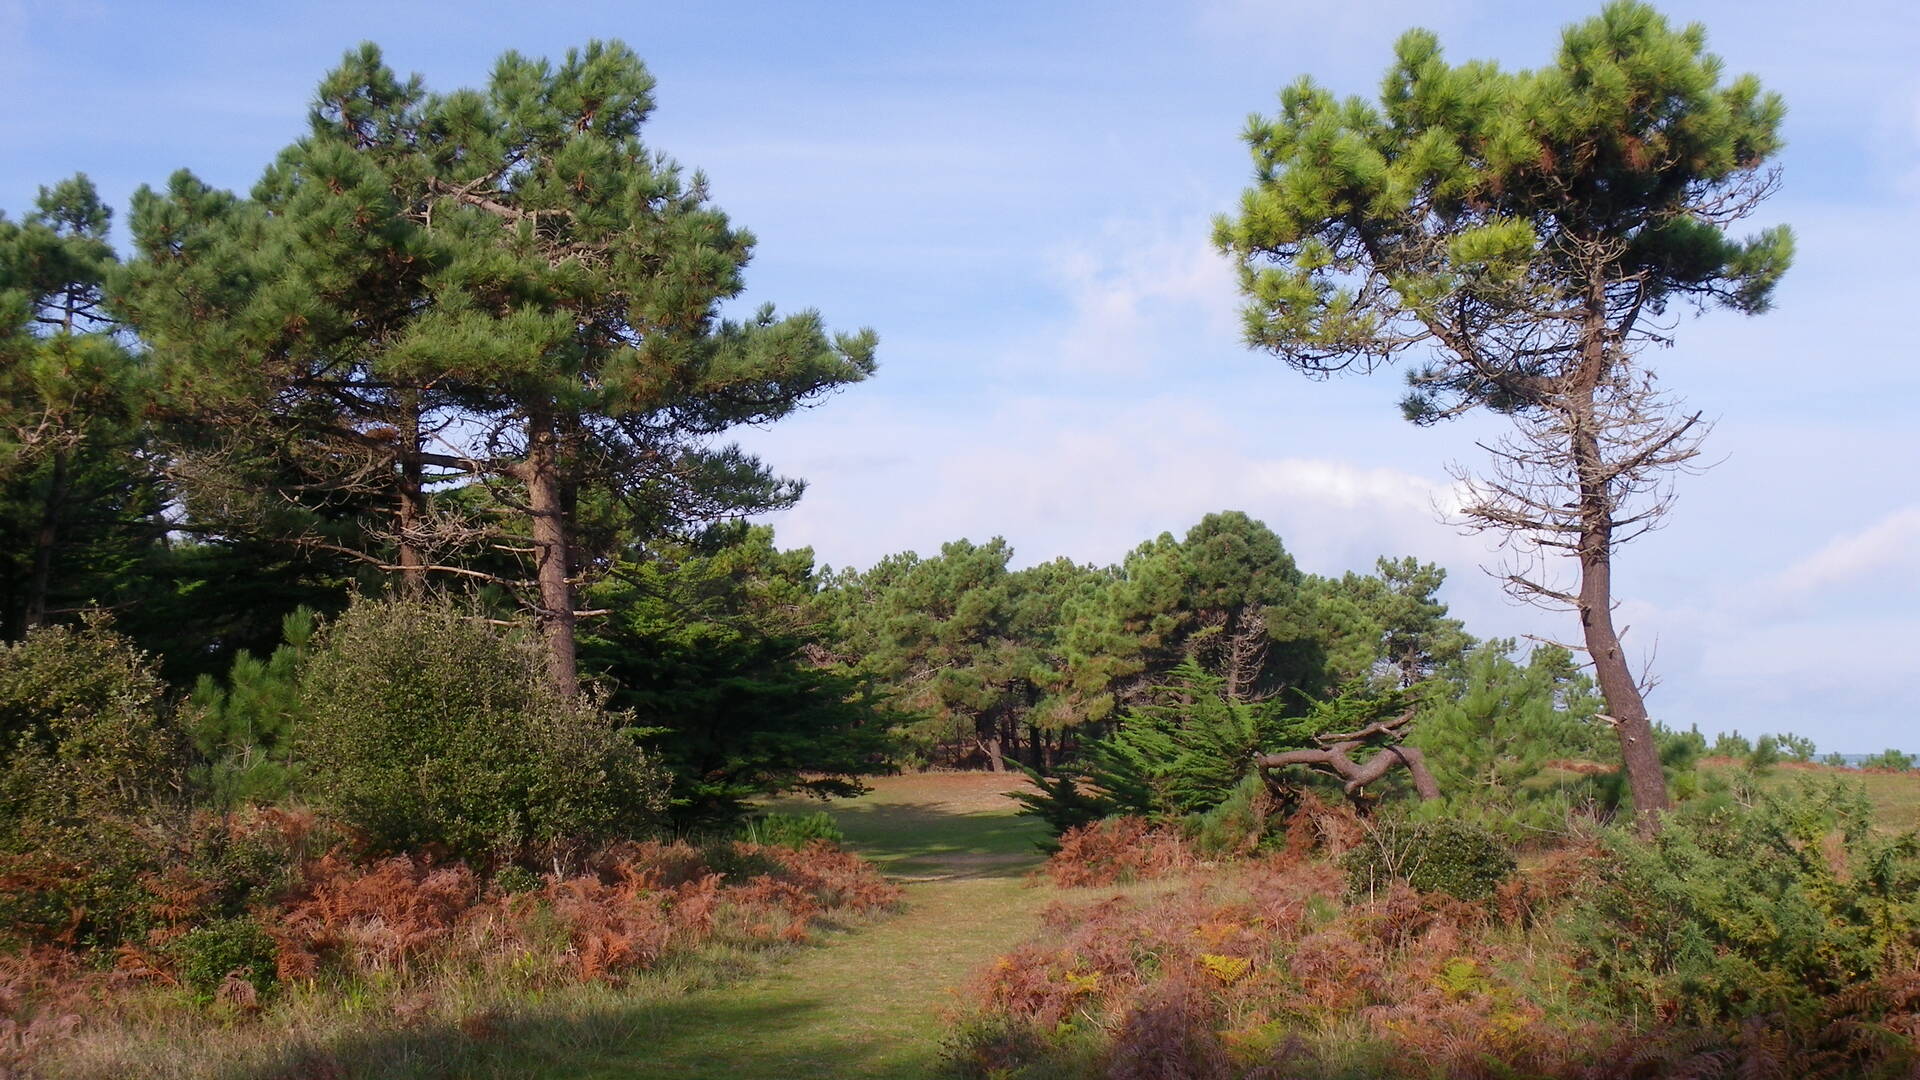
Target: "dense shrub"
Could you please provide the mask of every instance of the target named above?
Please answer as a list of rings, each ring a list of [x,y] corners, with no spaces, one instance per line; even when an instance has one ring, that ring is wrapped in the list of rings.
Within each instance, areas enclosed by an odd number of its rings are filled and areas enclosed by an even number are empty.
[[[1837,780],[1829,784],[1805,783],[1788,792],[1759,796],[1751,808],[1721,805],[1678,815],[1652,840],[1619,832],[1608,839],[1609,866],[1574,920],[1585,979],[1592,990],[1632,1013],[1707,1023],[1770,1015],[1805,1016],[1877,976],[1910,964],[1920,943],[1920,838],[1886,836],[1873,830],[1870,807],[1861,789]]]
[[[82,626],[38,629],[21,642],[0,647],[0,938],[108,946],[137,937],[153,926],[152,893],[145,883],[161,866],[185,811],[178,801],[185,749],[163,708],[163,685],[142,654],[99,619]]]
[[[1387,892],[1395,881],[1404,882],[1420,892],[1443,893],[1468,902],[1487,899],[1513,874],[1517,864],[1508,846],[1490,829],[1464,821],[1444,819],[1414,823],[1384,820],[1369,829],[1367,839],[1350,850],[1342,861],[1352,896],[1368,896]]]
[[[438,844],[459,855],[490,858],[640,835],[656,823],[665,803],[665,777],[617,716],[586,702],[562,700],[547,688],[539,649],[444,605],[361,600],[320,632],[299,684],[308,721],[298,744],[308,767],[304,789],[362,832],[375,852],[413,850]]]
[[[42,822],[140,808],[157,793],[176,787],[184,749],[164,710],[165,686],[142,653],[100,619],[81,627],[51,627],[33,631],[23,642],[0,646],[0,766],[7,772],[4,826],[19,828],[37,816]]]
[[[186,932],[171,943],[169,950],[177,962],[180,980],[201,1003],[210,1003],[230,985],[230,979],[246,983],[254,997],[271,989],[276,980],[278,945],[256,919],[245,916],[211,921]]]
[[[1735,730],[1718,734],[1711,746],[1710,753],[1715,756],[1735,758],[1745,758],[1753,753],[1754,747],[1753,742]]]
[[[1886,936],[1877,966],[1860,968],[1852,985],[1818,984],[1802,1007],[1770,1008],[1783,979],[1759,973],[1754,999],[1736,1013],[1688,1008],[1674,994],[1705,969],[1662,975],[1661,996],[1597,970],[1596,952],[1569,946],[1596,892],[1632,897],[1642,889],[1615,851],[1617,845],[1655,846],[1618,831],[1589,829],[1506,880],[1490,903],[1468,903],[1394,882],[1370,895],[1354,896],[1335,863],[1287,850],[1194,873],[1178,887],[1056,903],[1043,913],[1041,935],[998,958],[980,973],[947,1054],[961,1075],[1024,1079],[1131,1076],[1317,1080],[1530,1077],[1557,1080],[1675,1077],[1736,1080],[1759,1076],[1849,1080],[1906,1078],[1920,1065],[1920,968],[1912,937]],[[1709,829],[1705,803],[1668,826],[1729,859],[1758,857],[1764,875],[1785,869],[1763,850],[1800,831],[1786,846],[1829,868],[1772,889],[1778,896],[1804,889],[1823,903],[1852,892],[1858,914],[1838,917],[1830,952],[1811,957],[1841,969],[1864,959],[1842,930],[1846,924],[1896,929],[1904,917],[1884,910],[1916,895],[1899,840],[1809,840],[1833,806],[1819,802],[1783,813],[1760,807],[1742,821],[1734,803],[1715,798],[1728,815]],[[1735,903],[1715,908],[1722,963],[1731,965],[1768,939],[1779,905]],[[1672,903],[1658,892],[1641,900],[1617,931],[1658,937]],[[1731,872],[1721,890],[1727,897],[1756,883]],[[1755,840],[1714,841],[1725,832],[1750,834]]]
[[[1867,757],[1860,762],[1860,769],[1880,769],[1892,771],[1912,771],[1916,766],[1916,756],[1891,748]]]
[[[1570,814],[1584,804],[1607,800],[1595,764],[1616,761],[1619,753],[1609,731],[1593,717],[1602,707],[1589,679],[1577,669],[1564,649],[1542,645],[1521,665],[1509,655],[1509,642],[1493,641],[1468,656],[1463,680],[1448,693],[1436,685],[1437,698],[1424,710],[1409,742],[1423,750],[1443,797],[1420,807],[1419,816],[1461,818],[1482,824],[1514,842],[1564,827]]]

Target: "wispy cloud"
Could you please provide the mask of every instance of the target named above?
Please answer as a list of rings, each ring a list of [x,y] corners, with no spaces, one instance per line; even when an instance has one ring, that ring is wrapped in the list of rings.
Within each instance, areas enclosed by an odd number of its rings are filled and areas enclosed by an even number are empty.
[[[1920,581],[1920,502],[1892,512],[1864,529],[1838,536],[1812,554],[1788,567],[1772,583],[1772,588],[1789,597],[1801,597],[1824,589],[1857,584],[1871,580],[1899,586]]]

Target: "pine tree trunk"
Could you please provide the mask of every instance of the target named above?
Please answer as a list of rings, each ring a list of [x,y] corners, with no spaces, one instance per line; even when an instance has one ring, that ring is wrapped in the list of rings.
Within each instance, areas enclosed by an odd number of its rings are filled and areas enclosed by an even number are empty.
[[[397,514],[397,561],[401,569],[403,590],[407,597],[418,600],[425,595],[427,584],[426,560],[418,540],[418,530],[426,508],[424,489],[424,467],[420,457],[419,418],[417,410],[410,399],[403,404],[403,428],[399,450],[399,484]]]
[[[1628,665],[1612,618],[1611,551],[1615,507],[1597,434],[1596,393],[1610,362],[1606,345],[1607,326],[1603,294],[1597,285],[1589,304],[1584,355],[1567,419],[1578,486],[1581,531],[1577,553],[1580,570],[1578,607],[1585,644],[1601,692],[1621,743],[1622,757],[1635,810],[1644,830],[1658,828],[1658,813],[1669,808],[1664,775],[1644,699]]]
[[[988,733],[982,736],[978,741],[981,748],[987,755],[990,770],[995,773],[1005,772],[1006,768],[1001,738],[996,726],[988,728]]]
[[[24,626],[29,630],[47,625],[53,560],[57,545],[60,522],[70,488],[70,464],[67,450],[59,450],[54,453],[52,460],[52,473],[38,528],[35,533],[32,565],[25,607]]]
[[[529,412],[527,458],[523,467],[530,507],[536,562],[541,626],[548,646],[548,677],[553,689],[566,698],[577,696],[579,688],[576,658],[574,600],[569,574],[571,552],[566,525],[563,492],[559,471],[557,437],[552,415],[544,409]]]
[[[1639,688],[1627,663],[1612,619],[1608,538],[1598,537],[1598,551],[1582,550],[1579,607],[1585,643],[1602,694],[1621,741],[1622,757],[1637,816],[1645,820],[1669,807],[1664,775],[1650,720]]]

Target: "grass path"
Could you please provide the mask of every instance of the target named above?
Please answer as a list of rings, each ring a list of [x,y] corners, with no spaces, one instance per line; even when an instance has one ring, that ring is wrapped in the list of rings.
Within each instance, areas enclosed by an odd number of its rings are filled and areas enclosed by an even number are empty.
[[[1045,833],[1037,820],[1013,816],[1017,805],[1005,795],[1018,781],[975,774],[934,774],[881,781],[873,793],[833,809],[851,845],[907,885],[904,912],[797,954],[760,977],[726,987],[703,990],[633,1017],[635,1028],[619,1052],[567,1063],[567,1076],[697,1078],[704,1080],[829,1080],[836,1078],[892,1078],[921,1080],[937,1073],[939,1045],[955,988],[982,963],[1031,934],[1047,892],[1027,886],[1023,876],[1040,860],[1033,843]]]

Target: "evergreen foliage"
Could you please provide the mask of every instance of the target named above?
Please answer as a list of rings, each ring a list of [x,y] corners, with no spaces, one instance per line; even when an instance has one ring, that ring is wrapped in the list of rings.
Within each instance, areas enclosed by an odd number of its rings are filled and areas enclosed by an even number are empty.
[[[52,941],[107,947],[138,938],[154,924],[155,897],[146,883],[164,864],[171,830],[181,816],[185,748],[164,710],[165,686],[133,644],[96,617],[79,627],[56,626],[33,631],[21,642],[0,646],[0,870],[0,939]]]
[[[1154,688],[1148,701],[1122,715],[1108,734],[1084,744],[1077,759],[1048,776],[1032,772],[1040,791],[1015,794],[1027,806],[1023,812],[1041,817],[1059,834],[1099,818],[1124,814],[1163,819],[1206,812],[1230,799],[1255,772],[1254,759],[1258,752],[1306,745],[1314,734],[1340,727],[1362,709],[1353,696],[1343,695],[1321,704],[1306,716],[1288,716],[1276,702],[1238,702],[1228,698],[1226,678],[1207,671],[1191,657],[1175,668],[1168,682]],[[1376,700],[1364,708],[1370,712],[1378,708]]]
[[[1465,820],[1442,819],[1416,823],[1387,820],[1370,826],[1367,839],[1350,850],[1342,860],[1350,895],[1366,898],[1386,891],[1394,881],[1403,882],[1418,891],[1443,893],[1468,902],[1485,900],[1516,871],[1517,863],[1506,843],[1494,832]]]
[[[1877,754],[1868,756],[1861,761],[1859,767],[1903,772],[1914,770],[1920,761],[1916,756],[1894,748],[1890,748]]]
[[[720,305],[739,294],[754,239],[707,202],[705,182],[644,145],[639,133],[652,108],[653,77],[624,44],[595,42],[554,64],[508,52],[485,89],[429,95],[420,79],[400,80],[372,44],[355,49],[320,83],[307,137],[286,150],[246,201],[211,190],[188,173],[136,197],[134,229],[141,256],[128,271],[126,312],[170,372],[169,385],[188,398],[270,411],[270,424],[312,444],[296,461],[261,460],[248,449],[229,454],[272,472],[291,469],[320,503],[288,526],[297,538],[404,574],[417,592],[433,558],[494,530],[437,513],[429,489],[462,477],[485,480],[522,524],[502,526],[533,564],[517,577],[547,635],[550,679],[563,695],[576,693],[574,580],[610,555],[588,524],[601,507],[644,540],[690,524],[789,505],[801,489],[735,448],[710,444],[730,427],[770,421],[873,370],[873,334],[830,335],[813,311],[777,319],[769,306],[743,321],[720,318]],[[393,509],[370,535],[385,546],[341,542],[327,522],[371,499]]]
[[[1473,820],[1518,841],[1529,831],[1560,828],[1575,805],[1602,795],[1580,767],[1611,762],[1615,757],[1598,714],[1602,705],[1589,679],[1578,671],[1567,651],[1551,645],[1536,648],[1523,666],[1512,658],[1512,642],[1494,640],[1467,656],[1460,683],[1432,685],[1428,702],[1409,742],[1423,750],[1444,798],[1415,812],[1425,819],[1443,815]]]
[[[315,612],[302,606],[282,620],[282,643],[265,661],[242,649],[224,681],[204,674],[196,682],[185,710],[195,749],[203,762],[196,783],[215,806],[230,806],[250,800],[273,801],[287,794],[294,777],[293,747],[302,711],[298,684],[300,663],[307,653],[315,628]]]
[[[362,601],[322,627],[301,670],[299,690],[306,716],[295,745],[304,768],[301,789],[361,833],[372,852],[408,851],[432,845],[482,860],[561,855],[582,845],[645,835],[660,825],[669,783],[655,758],[638,747],[628,718],[556,693],[543,677],[544,658],[536,645],[507,636],[442,602]]]
[[[1859,786],[1836,780],[1754,797],[1750,807],[1708,800],[1680,811],[1655,840],[1614,832],[1605,837],[1611,865],[1584,902],[1576,939],[1583,951],[1582,978],[1626,1010],[1653,1009],[1661,1016],[1697,1022],[1809,1014],[1821,999],[1839,995],[1910,958],[1920,946],[1920,838],[1888,835],[1873,829],[1870,806]]]
[[[811,551],[776,551],[770,527],[717,527],[693,544],[654,543],[617,564],[606,582],[590,591],[591,603],[609,611],[582,641],[584,666],[612,682],[612,704],[629,711],[673,779],[671,818],[678,827],[705,827],[735,822],[754,797],[794,790],[824,797],[859,793],[859,777],[888,769],[895,744],[892,730],[899,717],[881,705],[865,680],[811,662],[821,629]]]

